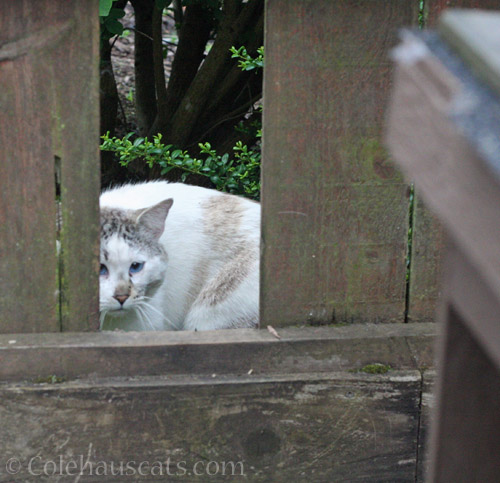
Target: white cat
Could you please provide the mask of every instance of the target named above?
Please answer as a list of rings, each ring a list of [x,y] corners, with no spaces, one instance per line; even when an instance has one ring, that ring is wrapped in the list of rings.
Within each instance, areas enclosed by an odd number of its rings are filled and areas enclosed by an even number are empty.
[[[260,205],[247,199],[199,187],[162,181],[127,185],[104,192],[100,198],[101,213],[100,294],[101,330],[206,330],[241,327],[255,327],[258,323],[259,293],[259,271]]]

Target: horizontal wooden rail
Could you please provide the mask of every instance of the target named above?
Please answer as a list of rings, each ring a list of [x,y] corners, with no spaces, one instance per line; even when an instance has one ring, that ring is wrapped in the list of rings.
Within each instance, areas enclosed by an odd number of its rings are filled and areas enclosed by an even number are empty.
[[[339,327],[289,328],[279,330],[280,340],[266,330],[233,330],[210,332],[182,332],[102,333],[20,334],[0,335],[0,381],[44,378],[53,375],[67,379],[89,376],[100,377],[187,374],[242,374],[250,371],[254,374],[296,373],[355,370],[374,362],[386,364],[397,369],[415,369],[433,366],[432,351],[435,328],[433,324],[408,324],[372,325],[368,324]]]
[[[423,444],[428,425],[433,375],[432,366],[435,324],[417,324],[367,324],[338,327],[302,327],[278,329],[279,339],[267,330],[234,330],[206,332],[12,334],[0,336],[0,397],[2,401],[2,433],[0,437],[0,481],[12,481],[12,476],[1,472],[8,461],[18,462],[18,478],[32,481],[34,474],[43,475],[44,463],[63,462],[56,471],[89,477],[99,471],[109,478],[111,465],[119,472],[120,462],[129,463],[129,472],[143,462],[156,463],[155,472],[146,463],[133,481],[190,475],[189,481],[207,481],[207,475],[193,477],[194,464],[200,469],[210,462],[240,462],[235,481],[423,481],[425,466]],[[385,373],[369,373],[375,362],[391,368]],[[212,476],[209,481],[226,481],[227,475]],[[115,474],[119,481],[131,473]]]

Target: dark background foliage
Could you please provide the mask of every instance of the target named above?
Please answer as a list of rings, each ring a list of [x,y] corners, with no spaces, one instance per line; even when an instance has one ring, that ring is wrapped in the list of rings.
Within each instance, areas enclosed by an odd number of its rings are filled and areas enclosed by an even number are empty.
[[[177,149],[187,150],[195,156],[200,153],[199,143],[208,143],[220,155],[231,154],[236,143],[240,140],[244,145],[255,146],[259,134],[261,111],[255,107],[262,95],[262,69],[242,69],[230,51],[244,47],[249,56],[256,57],[263,42],[264,0],[129,0],[101,0],[101,133],[113,135],[118,126],[119,94],[111,60],[111,54],[118,35],[123,31],[122,19],[127,9],[133,8],[134,56],[135,87],[133,99],[135,110],[134,134],[152,140],[154,135],[161,134],[163,142]],[[109,152],[102,155],[103,185],[127,178],[148,178],[161,176],[161,168],[154,163],[151,169],[142,161],[127,163],[126,175],[116,160],[116,156]],[[167,28],[172,29],[176,39],[173,43],[164,39]],[[164,61],[167,51],[174,53],[166,69]],[[174,170],[167,175],[173,180],[181,175]],[[196,174],[188,181],[197,182]],[[201,177],[197,180],[203,185],[206,181]]]

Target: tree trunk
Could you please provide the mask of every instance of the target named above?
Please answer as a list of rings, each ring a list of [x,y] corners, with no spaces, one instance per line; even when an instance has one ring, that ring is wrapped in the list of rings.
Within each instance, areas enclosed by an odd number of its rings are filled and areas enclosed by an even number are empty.
[[[151,127],[156,117],[157,111],[154,71],[153,45],[152,41],[153,33],[152,23],[154,4],[154,0],[130,0],[134,9],[136,29],[135,34],[135,99],[136,113],[139,132],[142,136],[146,135]]]
[[[115,128],[118,104],[118,93],[111,60],[111,47],[109,42],[102,42],[101,48],[100,73],[100,131],[102,135],[109,131],[112,135]]]

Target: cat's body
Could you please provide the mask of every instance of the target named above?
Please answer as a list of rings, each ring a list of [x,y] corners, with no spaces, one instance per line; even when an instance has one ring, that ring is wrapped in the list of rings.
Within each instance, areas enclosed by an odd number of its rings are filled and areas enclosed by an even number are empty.
[[[101,262],[100,293],[101,329],[144,330],[207,330],[237,327],[254,327],[258,324],[260,204],[246,199],[195,186],[159,181],[120,187],[103,193],[100,198],[101,214]]]

